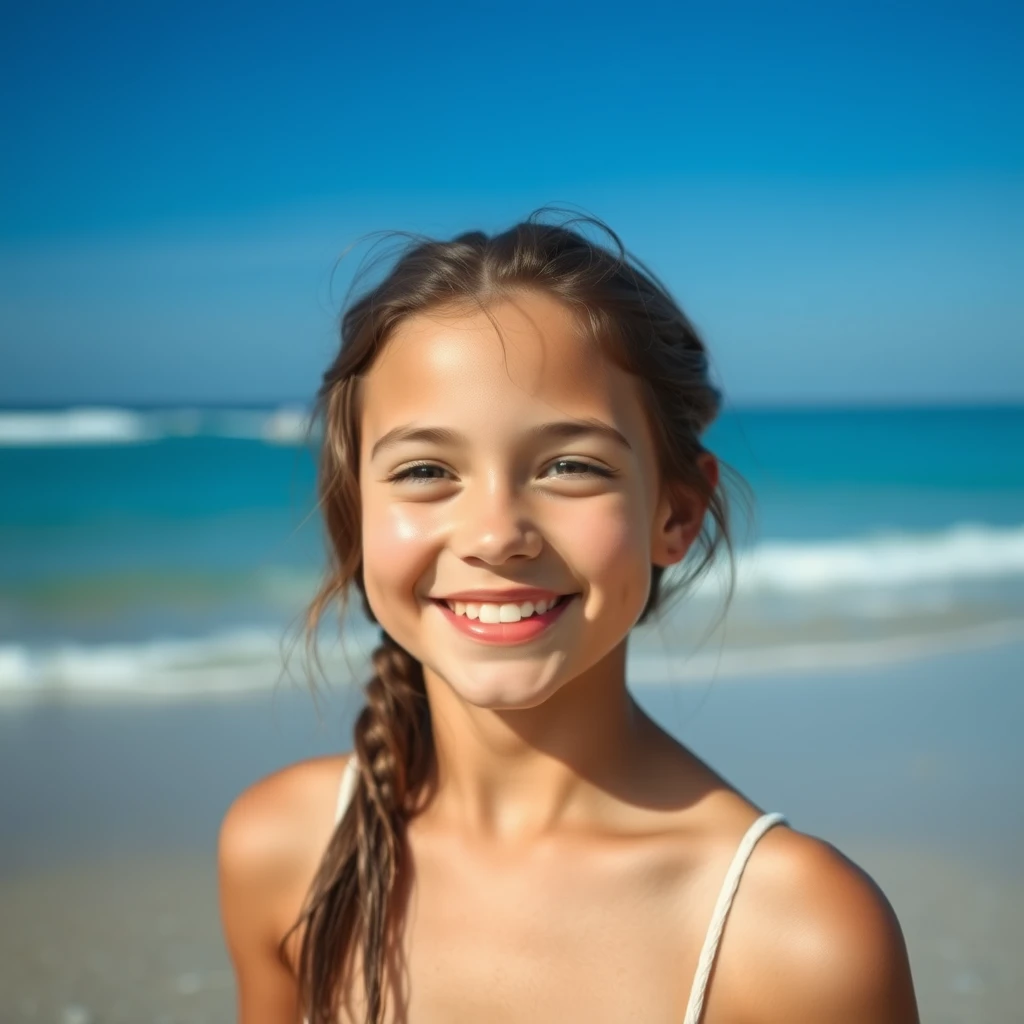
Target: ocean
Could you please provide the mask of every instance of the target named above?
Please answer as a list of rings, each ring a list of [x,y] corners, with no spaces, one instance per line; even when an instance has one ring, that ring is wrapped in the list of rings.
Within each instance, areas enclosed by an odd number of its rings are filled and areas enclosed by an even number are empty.
[[[326,552],[314,500],[315,456],[300,407],[273,408],[79,408],[0,411],[0,702],[60,697],[168,697],[273,688],[285,679],[303,686],[312,669],[302,656],[301,618],[322,574]],[[1024,638],[1024,406],[969,408],[729,408],[707,434],[704,442],[749,483],[754,499],[752,515],[736,505],[736,592],[723,618],[726,561],[652,625],[639,628],[631,648],[631,676],[637,683],[708,682],[721,675],[778,672],[912,658],[920,653]],[[346,621],[341,645],[325,631],[323,670],[330,681],[356,675],[375,639],[367,624],[354,612]]]
[[[348,749],[361,698],[351,687],[330,685],[311,700],[299,629],[325,560],[314,496],[315,461],[300,408],[14,410],[0,413],[0,776],[16,782],[0,789],[0,907],[0,986],[10,1020],[201,1021],[228,1019],[234,1011],[233,977],[217,919],[216,829],[232,799],[253,781],[301,758]],[[629,674],[638,701],[662,725],[762,809],[782,811],[795,829],[827,839],[869,873],[890,900],[906,937],[922,1019],[940,1024],[997,1024],[1016,1019],[1024,998],[1018,961],[1024,934],[1021,712],[1024,659],[1024,407],[972,409],[731,409],[705,440],[752,488],[753,514],[736,507],[736,587],[723,618],[727,562],[631,640]],[[324,629],[322,669],[330,684],[362,680],[375,635],[356,613],[344,625],[342,646]]]

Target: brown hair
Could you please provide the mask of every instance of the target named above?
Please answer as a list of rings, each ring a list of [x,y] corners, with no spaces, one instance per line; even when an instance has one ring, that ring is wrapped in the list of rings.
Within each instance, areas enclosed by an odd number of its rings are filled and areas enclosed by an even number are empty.
[[[713,489],[696,464],[702,433],[720,412],[721,394],[710,382],[707,350],[686,316],[657,278],[625,250],[618,236],[595,217],[576,217],[559,225],[542,222],[543,209],[508,230],[491,237],[476,230],[447,241],[413,238],[382,281],[358,297],[341,316],[341,349],[324,375],[315,412],[323,425],[318,490],[331,552],[328,573],[307,614],[308,638],[313,638],[326,609],[335,601],[345,610],[352,583],[359,590],[366,615],[376,621],[367,601],[361,563],[358,400],[360,383],[396,326],[409,316],[457,302],[485,304],[516,291],[540,290],[568,304],[609,357],[640,380],[655,442],[661,479],[695,490],[706,501],[708,514],[679,579],[666,589],[662,568],[655,566],[641,622],[664,602],[668,588],[678,593],[706,571],[723,541],[732,557],[727,498],[722,486]],[[360,783],[324,854],[300,923],[305,925],[298,962],[301,999],[310,1024],[329,1024],[340,1011],[345,983],[361,967],[367,1024],[380,1024],[384,1014],[388,954],[398,929],[398,882],[403,877],[404,829],[433,765],[430,717],[421,664],[384,632],[373,657],[374,673],[353,733]],[[581,223],[598,227],[611,241],[610,247],[593,242],[572,228]]]

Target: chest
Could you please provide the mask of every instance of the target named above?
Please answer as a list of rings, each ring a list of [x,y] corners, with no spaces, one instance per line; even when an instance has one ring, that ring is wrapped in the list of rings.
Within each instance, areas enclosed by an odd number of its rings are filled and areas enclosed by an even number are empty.
[[[419,1024],[474,1022],[558,1022],[679,1024],[683,1022],[698,957],[718,889],[709,872],[693,870],[669,851],[654,849],[644,852],[591,842],[526,856],[468,853],[441,842],[416,849],[404,902],[404,922],[398,954],[391,966],[401,1011],[395,1018]]]

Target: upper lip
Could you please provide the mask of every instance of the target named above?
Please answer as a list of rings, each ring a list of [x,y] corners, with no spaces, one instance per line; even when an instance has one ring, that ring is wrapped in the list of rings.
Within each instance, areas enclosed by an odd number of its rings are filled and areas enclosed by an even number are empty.
[[[482,589],[461,591],[440,596],[435,596],[431,599],[437,600],[469,602],[518,603],[543,600],[549,601],[565,595],[565,593],[546,589],[525,587],[505,590]]]

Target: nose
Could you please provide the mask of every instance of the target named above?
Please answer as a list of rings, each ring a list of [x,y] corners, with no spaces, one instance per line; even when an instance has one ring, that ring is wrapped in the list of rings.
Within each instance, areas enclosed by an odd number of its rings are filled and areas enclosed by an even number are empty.
[[[525,503],[506,482],[494,479],[476,489],[468,489],[461,495],[451,542],[454,552],[464,560],[477,560],[492,565],[498,565],[515,558],[535,558],[540,552],[543,544],[541,534]]]

